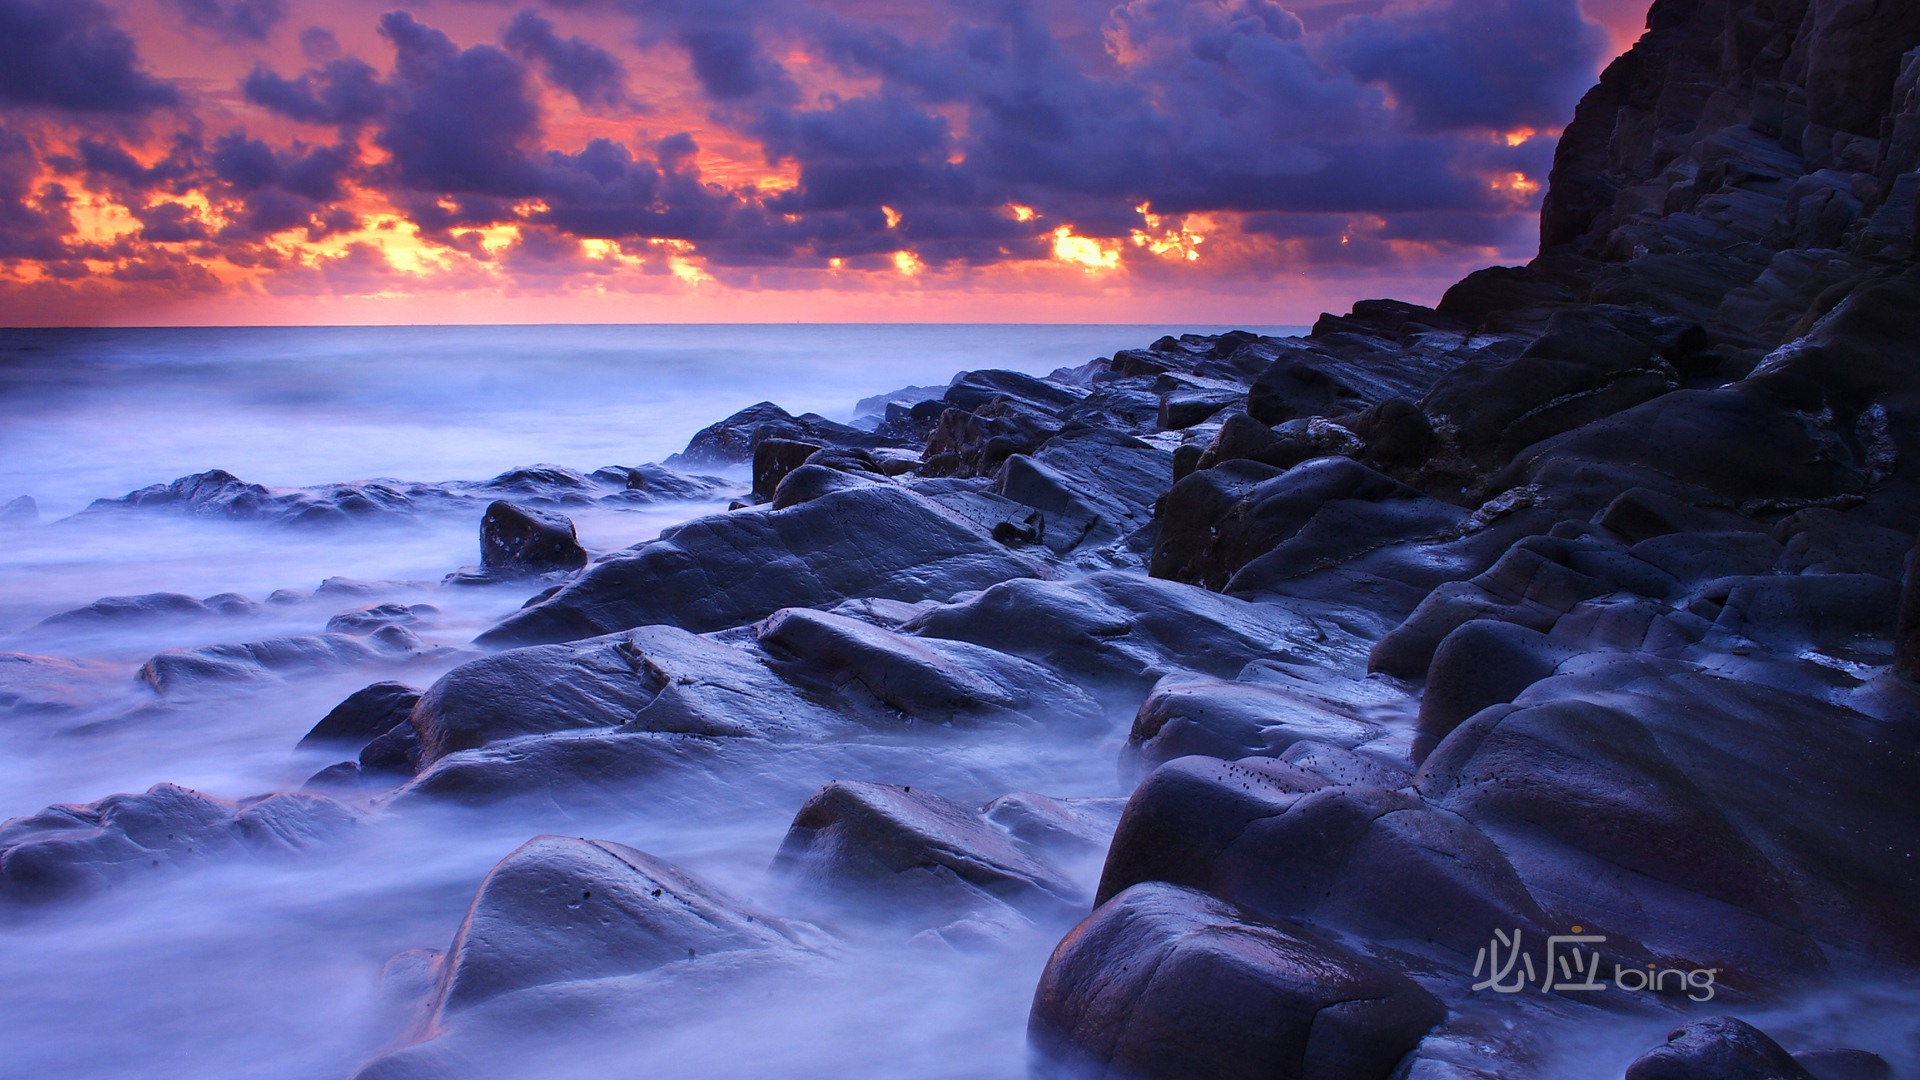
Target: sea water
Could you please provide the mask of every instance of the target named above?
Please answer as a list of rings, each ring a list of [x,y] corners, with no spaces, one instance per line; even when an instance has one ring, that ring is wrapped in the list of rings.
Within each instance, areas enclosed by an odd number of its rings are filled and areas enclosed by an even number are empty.
[[[582,470],[663,460],[703,426],[761,400],[851,421],[856,400],[909,385],[942,386],[961,370],[1002,367],[1040,375],[1193,327],[805,325],[0,330],[0,502],[31,495],[40,522],[0,530],[0,652],[49,657],[26,686],[0,687],[0,819],[171,781],[229,800],[295,788],[340,755],[295,749],[302,734],[337,701],[383,674],[346,669],[161,700],[134,676],[144,659],[167,649],[320,632],[333,613],[380,602],[431,603],[440,612],[417,630],[432,652],[395,676],[419,687],[472,655],[471,637],[522,604],[534,586],[435,589],[442,576],[477,561],[477,510],[312,530],[167,513],[79,514],[90,502],[215,467],[271,488],[367,480],[473,481],[540,461]],[[806,794],[834,777],[911,784],[974,804],[1020,789],[1061,796],[1121,795],[1115,764],[1125,717],[1100,741],[990,732],[896,755],[883,767],[805,750],[673,795],[637,790],[632,805],[588,813],[558,807],[374,809],[341,841],[283,859],[240,856],[122,878],[104,895],[0,921],[0,1076],[343,1076],[406,1036],[411,1004],[382,991],[382,965],[405,949],[446,948],[485,871],[529,837],[548,832],[612,839],[656,854],[753,903],[768,895],[767,866]],[[1033,924],[982,954],[931,951],[849,927],[826,992],[710,1002],[698,1024],[602,1043],[576,1035],[528,1044],[500,1075],[1016,1077],[1022,1071],[1025,1011],[1042,963],[1066,926]],[[53,633],[40,620],[109,595],[239,593],[259,602],[280,589],[310,597],[235,620],[168,620]],[[723,503],[671,503],[573,513],[583,544],[596,554],[627,547]],[[312,595],[325,578],[377,583],[358,596]],[[1090,888],[1098,857],[1076,869]]]

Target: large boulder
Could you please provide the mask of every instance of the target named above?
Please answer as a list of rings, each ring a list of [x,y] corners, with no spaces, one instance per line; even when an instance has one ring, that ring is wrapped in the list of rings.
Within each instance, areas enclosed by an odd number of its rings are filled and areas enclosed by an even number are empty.
[[[428,688],[410,715],[429,762],[460,751],[529,736],[574,731],[670,732],[715,737],[766,737],[778,734],[813,734],[847,725],[827,710],[810,703],[750,653],[668,626],[651,626],[576,642],[514,649],[459,665]]]
[[[817,791],[797,813],[774,861],[774,872],[833,907],[871,909],[879,920],[932,926],[978,913],[1012,909],[1032,915],[1056,917],[1084,910],[1086,896],[1031,846],[997,825],[986,813],[923,790],[838,780]]]
[[[1100,709],[1077,687],[1032,662],[969,643],[903,635],[848,616],[802,609],[785,609],[755,627],[758,642],[775,661],[775,669],[795,684],[812,688],[847,715],[870,717],[878,724],[911,723],[954,726],[998,721],[1052,726],[1093,724],[1100,718]]]
[[[1441,1003],[1393,968],[1325,939],[1248,918],[1229,905],[1195,890],[1146,882],[1115,897],[1072,931],[1054,951],[1036,991],[1028,1028],[1036,1076],[1180,1080],[1201,1076],[1224,1080],[1386,1080],[1403,1056],[1447,1013]]]
[[[573,523],[567,516],[501,500],[488,505],[481,522],[480,541],[483,569],[492,575],[503,577],[576,570],[586,565],[589,556],[578,542]]]
[[[1005,547],[931,501],[889,484],[835,491],[782,510],[748,510],[698,519],[664,533],[660,539],[601,560],[556,594],[519,612],[481,635],[482,644],[509,645],[574,640],[647,624],[669,624],[699,633],[749,623],[784,607],[824,607],[854,595],[913,601],[946,598],[1013,578],[1041,574],[1042,565]]]
[[[144,793],[114,795],[87,805],[55,805],[32,815],[0,823],[0,902],[38,904],[103,891],[137,875],[221,857],[303,850],[328,842],[353,823],[356,816],[335,801],[310,792],[282,793],[236,804],[171,784],[158,784]]]
[[[378,682],[355,692],[339,703],[301,739],[300,746],[338,746],[358,748],[407,721],[421,696],[420,691],[396,682]]]
[[[1669,1033],[1667,1042],[1636,1059],[1626,1070],[1625,1080],[1816,1080],[1813,1075],[1764,1032],[1733,1016],[1722,1016],[1691,1022]]]
[[[754,912],[667,863],[612,841],[543,836],[528,841],[496,866],[483,881],[447,955],[435,1012],[442,1021],[454,1020],[461,1012],[508,997],[664,969],[726,963],[731,953],[790,954],[803,949],[798,936],[780,922]]]

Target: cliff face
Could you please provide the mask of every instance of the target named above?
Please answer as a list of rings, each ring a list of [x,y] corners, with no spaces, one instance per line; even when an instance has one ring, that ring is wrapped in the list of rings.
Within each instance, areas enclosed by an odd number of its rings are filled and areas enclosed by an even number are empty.
[[[1840,287],[1913,259],[1916,245],[1915,197],[1920,181],[1920,7],[1908,0],[1661,0],[1653,6],[1643,40],[1609,67],[1563,134],[1541,218],[1543,269],[1564,273],[1581,260],[1597,260],[1595,289],[1658,298],[1664,270],[1675,255],[1691,258],[1694,281],[1681,291],[1687,312],[1775,345],[1848,291]]]

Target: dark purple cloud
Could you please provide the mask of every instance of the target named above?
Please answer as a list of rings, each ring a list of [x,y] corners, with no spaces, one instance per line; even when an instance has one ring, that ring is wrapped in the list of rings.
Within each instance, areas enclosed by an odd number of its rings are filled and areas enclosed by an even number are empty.
[[[396,51],[394,75],[388,86],[396,101],[373,141],[392,155],[393,180],[399,186],[417,191],[464,193],[502,197],[525,196],[533,188],[528,161],[541,132],[540,110],[530,95],[525,67],[510,54],[489,44],[460,49],[441,31],[425,26],[403,11],[382,16],[379,27]]]
[[[387,106],[386,90],[376,69],[355,57],[329,60],[321,67],[289,80],[263,67],[256,67],[242,82],[242,91],[248,100],[282,116],[301,122],[355,128],[381,115]]]
[[[551,84],[569,93],[585,108],[611,109],[631,105],[627,90],[625,67],[615,55],[579,37],[560,37],[551,21],[530,10],[522,10],[508,25],[502,37],[506,47],[523,58],[538,63],[544,78]]]
[[[1535,0],[1431,0],[1416,6],[1392,8],[1377,16],[1352,16],[1333,27],[1328,53],[1358,78],[1388,86],[1417,127],[1434,130],[1560,126],[1570,118],[1565,107],[1592,83],[1591,68],[1607,40],[1603,30],[1585,22],[1574,2],[1542,3]]]
[[[133,39],[113,22],[111,12],[93,0],[0,0],[0,105],[54,108],[84,113],[136,115],[179,103],[179,95],[173,87],[150,76],[142,69]]]
[[[260,42],[266,39],[287,14],[287,0],[167,0],[168,6],[178,11],[188,24],[234,40]]]

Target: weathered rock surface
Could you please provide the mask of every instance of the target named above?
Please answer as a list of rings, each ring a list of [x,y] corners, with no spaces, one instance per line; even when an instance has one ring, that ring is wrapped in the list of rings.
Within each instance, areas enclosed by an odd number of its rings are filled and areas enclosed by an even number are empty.
[[[588,554],[579,544],[572,521],[563,515],[541,510],[499,499],[487,507],[480,524],[480,545],[483,570],[497,576],[529,575],[548,572],[577,570],[588,562]]]
[[[356,816],[335,801],[309,792],[281,793],[235,804],[171,784],[159,784],[141,794],[114,795],[87,805],[60,805],[0,824],[0,900],[21,904],[37,904],[99,892],[154,870],[240,854],[304,850],[330,841],[354,822]]]
[[[1037,988],[1029,1029],[1037,1076],[1172,1078],[1337,1077],[1384,1080],[1425,1033],[1445,1016],[1444,1006],[1402,974],[1333,942],[1252,919],[1202,892],[1154,883],[1138,885],[1108,902],[1066,937],[1052,956]]]
[[[788,509],[744,511],[700,519],[667,531],[657,540],[601,560],[551,598],[529,607],[480,636],[485,644],[517,644],[571,640],[654,623],[666,623],[699,633],[752,622],[785,607],[825,606],[852,595],[904,600],[941,599],[1017,577],[1042,574],[1043,565],[1004,546],[930,500],[889,484],[834,491]]]
[[[830,908],[877,907],[880,920],[932,927],[983,912],[1015,911],[1053,917],[1084,908],[1085,896],[1029,843],[999,826],[986,811],[972,809],[933,793],[885,785],[839,781],[820,789],[799,811],[774,860],[773,871]]]

